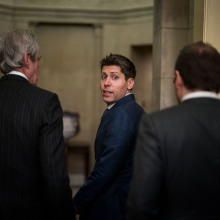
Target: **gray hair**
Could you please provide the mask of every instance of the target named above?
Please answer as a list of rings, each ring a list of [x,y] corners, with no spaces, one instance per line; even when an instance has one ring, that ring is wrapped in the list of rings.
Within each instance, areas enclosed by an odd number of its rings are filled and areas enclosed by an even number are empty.
[[[22,61],[24,56],[26,52],[30,52],[30,57],[33,62],[36,60],[39,53],[39,46],[36,39],[35,35],[28,31],[22,30],[12,30],[14,31],[7,32],[0,36],[0,71],[4,74],[6,74],[14,69],[22,67],[23,65]]]

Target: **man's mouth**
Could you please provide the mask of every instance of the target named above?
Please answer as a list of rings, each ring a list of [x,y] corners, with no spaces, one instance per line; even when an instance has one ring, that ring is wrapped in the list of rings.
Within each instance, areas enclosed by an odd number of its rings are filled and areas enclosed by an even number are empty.
[[[108,95],[112,93],[113,92],[107,91],[103,91],[103,95]]]

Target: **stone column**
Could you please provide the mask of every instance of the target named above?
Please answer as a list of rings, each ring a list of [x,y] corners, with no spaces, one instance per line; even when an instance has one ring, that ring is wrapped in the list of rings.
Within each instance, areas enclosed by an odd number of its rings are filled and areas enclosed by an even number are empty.
[[[152,91],[152,111],[159,110],[173,105],[177,103],[173,85],[174,73],[174,66],[176,58],[180,50],[184,46],[189,43],[193,41],[193,0],[183,0],[179,1],[173,0],[154,0],[154,25],[153,52],[153,68]]]
[[[91,130],[91,140],[93,140],[92,145],[91,143],[90,158],[90,167],[94,167],[93,166],[95,162],[94,157],[95,159],[94,150],[94,142],[99,123],[100,123],[101,116],[104,110],[103,102],[101,97],[100,88],[100,80],[101,74],[100,67],[100,63],[102,51],[103,31],[103,26],[100,24],[94,24],[93,29],[94,27],[94,51],[95,51],[93,59],[94,60],[93,77],[93,85],[94,83],[93,92],[93,105],[91,110],[93,113],[93,120]]]

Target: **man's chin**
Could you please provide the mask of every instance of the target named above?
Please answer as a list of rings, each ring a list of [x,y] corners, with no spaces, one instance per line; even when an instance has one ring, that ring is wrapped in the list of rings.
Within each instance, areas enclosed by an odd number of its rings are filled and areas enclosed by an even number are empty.
[[[107,103],[110,102],[112,101],[110,99],[106,97],[102,97],[103,101]]]
[[[103,100],[107,105],[108,106],[112,105],[114,102],[110,101],[111,100],[107,100],[103,98]]]

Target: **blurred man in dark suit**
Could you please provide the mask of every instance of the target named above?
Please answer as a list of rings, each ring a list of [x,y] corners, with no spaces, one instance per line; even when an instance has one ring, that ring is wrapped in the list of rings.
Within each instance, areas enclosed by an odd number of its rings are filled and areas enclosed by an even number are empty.
[[[203,220],[220,219],[220,150],[220,101],[217,95],[220,88],[220,55],[217,50],[208,44],[198,42],[187,46],[181,51],[177,59],[175,67],[175,78],[174,82],[177,99],[180,102],[178,106],[173,107],[145,116],[141,119],[135,155],[135,161],[133,177],[131,189],[128,201],[128,220],[149,220],[154,219],[181,220],[193,220],[198,219]]]
[[[125,219],[125,211],[127,198],[130,186],[131,176],[133,164],[133,156],[139,121],[140,117],[144,114],[144,110],[135,101],[134,95],[130,93],[134,85],[134,79],[136,75],[135,65],[127,58],[118,54],[111,54],[101,61],[101,81],[100,85],[102,98],[106,103],[108,107],[102,117],[97,133],[95,143],[95,165],[88,179],[74,197],[74,202],[76,209],[80,215],[80,219],[89,220],[121,220]]]
[[[16,30],[4,34],[0,36],[0,70],[4,75],[0,80],[0,185],[0,219],[3,220],[19,219],[23,220],[58,219],[75,219],[74,210],[72,204],[72,193],[69,184],[69,177],[65,170],[63,137],[62,110],[57,95],[51,92],[41,89],[37,87],[39,72],[40,49],[34,35],[27,31]]]

